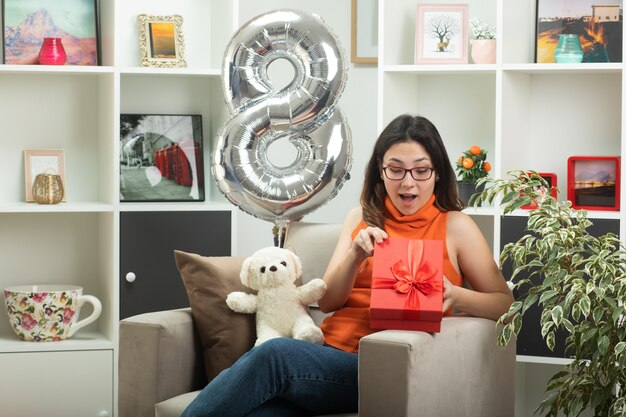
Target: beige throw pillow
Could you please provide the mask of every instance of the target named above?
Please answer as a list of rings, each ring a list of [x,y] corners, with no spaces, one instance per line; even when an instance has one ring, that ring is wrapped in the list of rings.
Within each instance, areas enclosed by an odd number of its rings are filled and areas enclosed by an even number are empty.
[[[251,292],[242,285],[239,276],[240,270],[245,257],[207,257],[175,250],[175,259],[186,289],[195,323],[201,342],[206,374],[209,382],[223,370],[231,366],[239,357],[252,348],[256,338],[255,321],[255,315],[235,313],[227,306],[225,299],[230,292],[237,291]]]

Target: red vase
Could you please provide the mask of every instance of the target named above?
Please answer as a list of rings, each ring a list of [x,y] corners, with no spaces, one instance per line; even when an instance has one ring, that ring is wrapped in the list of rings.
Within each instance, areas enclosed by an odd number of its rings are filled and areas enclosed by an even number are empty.
[[[62,42],[62,38],[45,37],[43,40],[42,46],[39,53],[39,63],[43,65],[61,65],[65,64],[66,60],[66,53],[63,46]]]

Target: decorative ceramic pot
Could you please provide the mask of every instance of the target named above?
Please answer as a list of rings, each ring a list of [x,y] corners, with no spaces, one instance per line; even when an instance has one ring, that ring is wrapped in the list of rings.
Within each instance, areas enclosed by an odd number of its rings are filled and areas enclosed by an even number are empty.
[[[473,39],[471,42],[471,55],[472,59],[475,64],[496,64],[496,39]]]
[[[59,341],[72,336],[77,330],[94,321],[99,317],[102,309],[101,303],[96,297],[88,295],[82,295],[82,288],[77,286],[59,285],[10,286],[4,290],[4,301],[10,324],[16,334],[25,341]],[[87,317],[79,321],[80,310],[85,302],[91,303],[94,311]]]
[[[64,65],[66,61],[67,56],[62,42],[62,38],[45,37],[43,40],[42,46],[39,53],[39,63],[43,65]]]
[[[473,194],[482,192],[484,189],[484,184],[477,188],[475,184],[469,183],[458,182],[457,185],[460,199],[467,205],[469,205],[469,200]]]

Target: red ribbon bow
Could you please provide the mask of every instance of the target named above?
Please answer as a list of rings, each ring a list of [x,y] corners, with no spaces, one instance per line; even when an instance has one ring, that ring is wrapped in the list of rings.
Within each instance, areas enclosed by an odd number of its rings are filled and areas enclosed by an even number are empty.
[[[397,291],[406,294],[414,290],[418,290],[424,294],[428,295],[435,291],[435,284],[434,279],[438,271],[428,261],[424,261],[418,271],[413,273],[402,259],[392,266],[392,274],[397,280],[394,287]]]

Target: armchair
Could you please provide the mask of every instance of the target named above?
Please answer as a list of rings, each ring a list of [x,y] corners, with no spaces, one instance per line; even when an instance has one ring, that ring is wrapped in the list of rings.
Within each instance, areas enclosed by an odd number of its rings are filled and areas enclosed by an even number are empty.
[[[470,317],[445,317],[439,334],[419,332],[387,330],[364,337],[360,343],[359,366],[359,417],[467,416],[484,417],[505,417],[514,415],[514,383],[515,345],[511,344],[504,350],[497,347],[495,325],[492,320]],[[186,406],[203,386],[202,356],[190,309],[183,309],[143,314],[120,321],[119,380],[119,416],[124,417],[179,417]],[[335,245],[341,225],[330,224],[292,223],[287,231],[285,246],[300,256],[303,264],[303,279],[322,276]],[[311,314],[318,323],[324,318],[324,314],[313,308]]]

